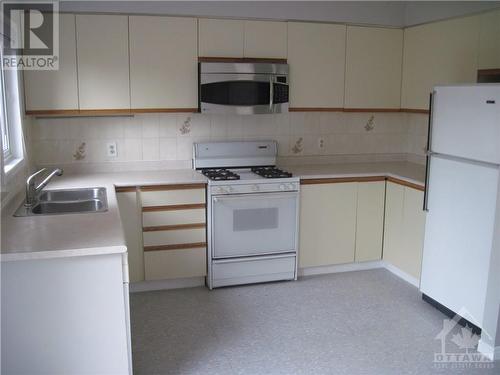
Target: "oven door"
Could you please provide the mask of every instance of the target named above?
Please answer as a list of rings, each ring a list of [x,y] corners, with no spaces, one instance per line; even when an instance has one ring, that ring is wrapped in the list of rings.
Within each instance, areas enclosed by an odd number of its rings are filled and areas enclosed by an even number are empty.
[[[206,73],[200,75],[200,111],[203,113],[220,113],[253,114],[279,113],[288,111],[288,86],[286,83],[286,76],[284,76],[285,82],[278,82],[278,77],[268,74],[220,74]]]
[[[285,193],[241,194],[212,197],[212,258],[226,258],[290,252],[296,251],[298,212],[298,192],[289,192]]]

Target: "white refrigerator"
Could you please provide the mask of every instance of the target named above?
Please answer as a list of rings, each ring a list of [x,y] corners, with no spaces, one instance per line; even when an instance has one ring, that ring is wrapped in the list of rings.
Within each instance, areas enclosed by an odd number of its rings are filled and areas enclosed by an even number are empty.
[[[485,303],[490,258],[493,242],[495,221],[499,219],[497,209],[500,157],[500,84],[483,84],[464,86],[440,86],[434,88],[431,105],[424,208],[427,212],[420,290],[429,302],[429,298],[481,328]]]

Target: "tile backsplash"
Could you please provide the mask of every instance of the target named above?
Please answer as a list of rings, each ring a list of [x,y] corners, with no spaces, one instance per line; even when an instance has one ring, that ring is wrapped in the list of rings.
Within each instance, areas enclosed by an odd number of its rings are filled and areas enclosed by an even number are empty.
[[[70,165],[121,162],[188,161],[192,156],[192,143],[198,141],[276,139],[279,145],[280,157],[366,155],[369,161],[369,155],[396,154],[411,154],[418,157],[423,156],[426,141],[427,115],[399,113],[305,113],[239,116],[234,115],[170,114],[149,114],[124,117],[38,118],[32,121],[31,144],[34,163],[40,165],[61,164]],[[111,142],[116,143],[117,156],[108,156],[107,146]]]

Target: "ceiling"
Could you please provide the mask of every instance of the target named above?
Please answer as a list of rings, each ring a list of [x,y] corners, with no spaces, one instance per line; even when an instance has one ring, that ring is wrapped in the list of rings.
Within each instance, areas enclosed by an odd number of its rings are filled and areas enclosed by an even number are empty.
[[[60,11],[75,12],[130,13],[141,14],[149,14],[218,17],[317,21],[402,27],[476,13],[490,9],[500,7],[500,1],[326,1],[98,1],[60,1]]]

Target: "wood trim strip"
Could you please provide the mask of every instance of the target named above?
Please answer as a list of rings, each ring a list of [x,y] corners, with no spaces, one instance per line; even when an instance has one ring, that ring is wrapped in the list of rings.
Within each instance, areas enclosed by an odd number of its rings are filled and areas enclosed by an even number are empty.
[[[198,112],[198,108],[133,108],[135,109],[130,109],[131,113],[194,113]]]
[[[289,107],[289,112],[343,112],[343,108],[329,107]]]
[[[144,192],[153,191],[158,191],[181,190],[205,189],[206,185],[205,183],[193,183],[191,184],[183,184],[161,185],[154,185],[140,186],[140,190]]]
[[[182,210],[197,209],[203,209],[207,208],[205,203],[200,203],[198,204],[186,204],[172,205],[154,206],[150,206],[142,207],[142,212],[147,212],[168,211]]]
[[[427,109],[417,109],[405,108],[401,108],[401,110],[399,111],[406,113],[426,114],[428,114],[431,112]]]
[[[27,110],[25,111],[26,115],[39,116],[78,116],[80,111],[76,109],[72,110],[66,110],[58,109],[56,110]]]
[[[135,186],[119,186],[114,188],[117,193],[128,192],[135,192],[137,191],[137,187]]]
[[[79,110],[79,115],[87,116],[102,115],[131,115],[131,113],[130,109],[91,109],[87,110]]]
[[[193,223],[191,224],[179,224],[173,225],[153,226],[143,227],[143,232],[168,231],[171,230],[179,230],[192,229],[205,228],[207,224],[203,223]]]
[[[426,186],[418,184],[410,182],[400,179],[392,177],[387,177],[387,181],[398,184],[404,186],[412,188],[420,191],[424,191]]]
[[[387,177],[383,176],[369,176],[367,177],[353,177],[331,178],[324,178],[302,179],[300,180],[300,184],[303,185],[324,184],[335,183],[363,182],[370,182],[385,181]]]
[[[196,243],[188,243],[180,244],[164,245],[144,246],[144,250],[145,252],[152,251],[173,250],[189,249],[194,248],[206,248],[207,244],[206,242],[200,242]]]
[[[82,110],[26,110],[26,115],[39,116],[76,116],[102,116],[125,115],[129,115],[145,113],[197,113],[199,108],[136,108],[134,109],[116,109]],[[424,109],[419,109],[403,108],[399,109],[393,108],[352,108],[330,107],[290,107],[288,112],[346,112],[357,113],[369,112],[392,113],[399,112],[428,114],[430,110]],[[279,63],[282,61],[276,61],[273,59],[268,59],[270,63]]]
[[[495,75],[500,74],[500,68],[498,69],[480,69],[478,70],[478,74],[493,75]]]
[[[345,112],[355,112],[353,113],[360,112],[371,112],[375,113],[380,112],[384,113],[389,112],[401,112],[401,108],[343,108],[344,113]]]
[[[130,116],[135,114],[148,113],[197,113],[199,108],[135,108],[133,109],[106,109],[84,110],[25,110],[26,115],[54,117],[59,116],[71,116],[75,117],[82,116],[107,116],[126,115]]]
[[[281,58],[251,58],[245,57],[241,58],[235,57],[206,57],[202,56],[198,58],[198,62],[221,62],[232,63],[230,62],[237,63],[266,63],[283,64],[287,64],[287,59]]]
[[[429,110],[424,109],[396,108],[354,108],[320,107],[289,107],[289,112],[336,112],[359,113],[396,113],[400,112],[407,113],[417,113],[428,114]]]

